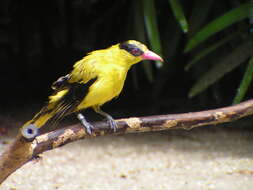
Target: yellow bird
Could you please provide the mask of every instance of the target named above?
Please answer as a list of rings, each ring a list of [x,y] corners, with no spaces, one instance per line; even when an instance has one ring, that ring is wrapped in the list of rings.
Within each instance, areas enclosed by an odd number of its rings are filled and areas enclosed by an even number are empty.
[[[50,121],[57,121],[67,115],[72,113],[76,113],[79,120],[86,129],[87,133],[91,134],[93,127],[79,111],[89,108],[93,108],[95,112],[96,112],[107,118],[111,129],[115,132],[117,128],[115,121],[111,116],[100,109],[100,106],[118,96],[122,90],[127,73],[131,66],[143,60],[155,60],[164,61],[161,57],[151,51],[143,44],[134,40],[130,40],[112,46],[106,49],[98,50],[91,52],[81,60],[74,64],[72,72],[60,78],[51,85],[54,92],[49,98],[48,102],[34,118],[23,125],[21,129],[21,134],[27,139],[34,139],[39,133],[39,128],[40,128]]]

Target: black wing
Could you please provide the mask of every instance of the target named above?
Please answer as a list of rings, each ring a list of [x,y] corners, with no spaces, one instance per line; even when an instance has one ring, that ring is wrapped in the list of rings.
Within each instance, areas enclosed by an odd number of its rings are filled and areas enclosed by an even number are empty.
[[[68,74],[66,75],[61,77],[51,85],[51,88],[54,90],[59,91],[66,88],[68,85],[69,87],[69,82],[68,82],[70,78],[70,74]]]
[[[89,88],[97,79],[97,77],[90,80],[86,83],[77,82],[73,83],[68,83],[68,81],[61,77],[53,84],[57,84],[58,86],[55,90],[59,92],[59,90],[68,89],[67,93],[63,95],[61,99],[57,102],[56,103],[53,109],[53,112],[54,110],[55,114],[50,120],[54,121],[58,121],[59,120],[63,117],[72,113],[76,108],[82,101],[88,93],[89,89]]]

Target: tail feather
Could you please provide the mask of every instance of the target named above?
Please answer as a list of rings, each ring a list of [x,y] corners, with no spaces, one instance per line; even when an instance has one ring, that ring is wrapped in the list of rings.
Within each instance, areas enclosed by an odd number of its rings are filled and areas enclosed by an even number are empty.
[[[57,125],[57,124],[61,119],[67,115],[71,114],[73,111],[73,105],[69,104],[65,104],[67,105],[61,105],[57,106],[56,110],[54,112],[53,116],[49,119],[48,124],[49,122],[50,126],[53,126]]]
[[[24,137],[28,140],[33,140],[36,136],[40,134],[39,129],[43,126],[51,119],[53,114],[52,110],[49,110],[47,106],[46,106],[42,108],[42,109],[39,113],[35,115],[33,119],[25,123],[22,127],[20,131],[23,136]]]
[[[33,118],[33,119],[25,123],[23,126],[24,127],[28,125],[34,124],[32,125],[34,125],[38,128],[40,128],[46,124],[54,114],[53,115],[53,111],[52,109],[48,109],[48,106],[44,106],[39,113],[36,114]]]
[[[37,119],[34,121],[33,120],[33,124],[37,127],[40,128],[45,125],[48,121],[49,120],[51,119],[53,115],[52,114],[51,112],[47,113],[46,113],[42,115]]]
[[[33,125],[37,128],[40,128],[47,124],[47,123],[56,125],[64,116],[71,114],[77,105],[77,102],[71,101],[69,101],[67,97],[68,93],[56,101],[50,103],[49,101],[48,104],[41,109],[41,111],[34,116],[33,119],[25,123],[22,128],[24,128],[29,125]]]
[[[78,105],[80,104],[87,94],[89,90],[89,87],[98,79],[96,78],[92,79],[86,83],[79,83],[77,82],[66,85],[67,79],[68,75],[64,77],[59,79],[58,82],[54,83],[55,93],[51,96],[49,98],[47,105],[43,107],[39,113],[35,115],[33,119],[24,124],[21,130],[22,134],[24,134],[23,136],[27,138],[26,136],[33,137],[37,136],[32,134],[39,134],[37,133],[38,132],[30,134],[31,130],[37,130],[47,124],[56,124],[65,116],[70,114],[75,111]]]

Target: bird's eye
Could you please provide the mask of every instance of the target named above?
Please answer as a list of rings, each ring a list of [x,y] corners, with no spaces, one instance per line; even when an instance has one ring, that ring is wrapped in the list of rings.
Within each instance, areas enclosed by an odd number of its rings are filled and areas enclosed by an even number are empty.
[[[143,51],[138,48],[134,48],[131,50],[131,54],[135,56],[139,56],[143,54]]]

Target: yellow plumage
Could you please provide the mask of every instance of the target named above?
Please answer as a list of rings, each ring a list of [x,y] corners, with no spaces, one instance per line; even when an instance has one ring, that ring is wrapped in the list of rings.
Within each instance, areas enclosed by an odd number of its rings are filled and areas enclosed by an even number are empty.
[[[159,56],[148,50],[147,47],[139,42],[132,40],[126,42],[114,45],[106,49],[94,51],[90,53],[81,60],[76,62],[71,73],[65,76],[60,78],[54,83],[52,87],[55,91],[49,98],[48,104],[31,120],[26,123],[21,129],[22,134],[27,138],[31,137],[26,133],[34,133],[31,129],[43,127],[51,118],[57,120],[68,114],[82,110],[91,107],[99,113],[107,117],[108,120],[112,119],[109,115],[99,109],[100,106],[118,96],[122,90],[127,73],[130,67],[134,64],[144,59],[157,60],[162,60]],[[31,134],[32,137],[37,136],[35,135]]]

